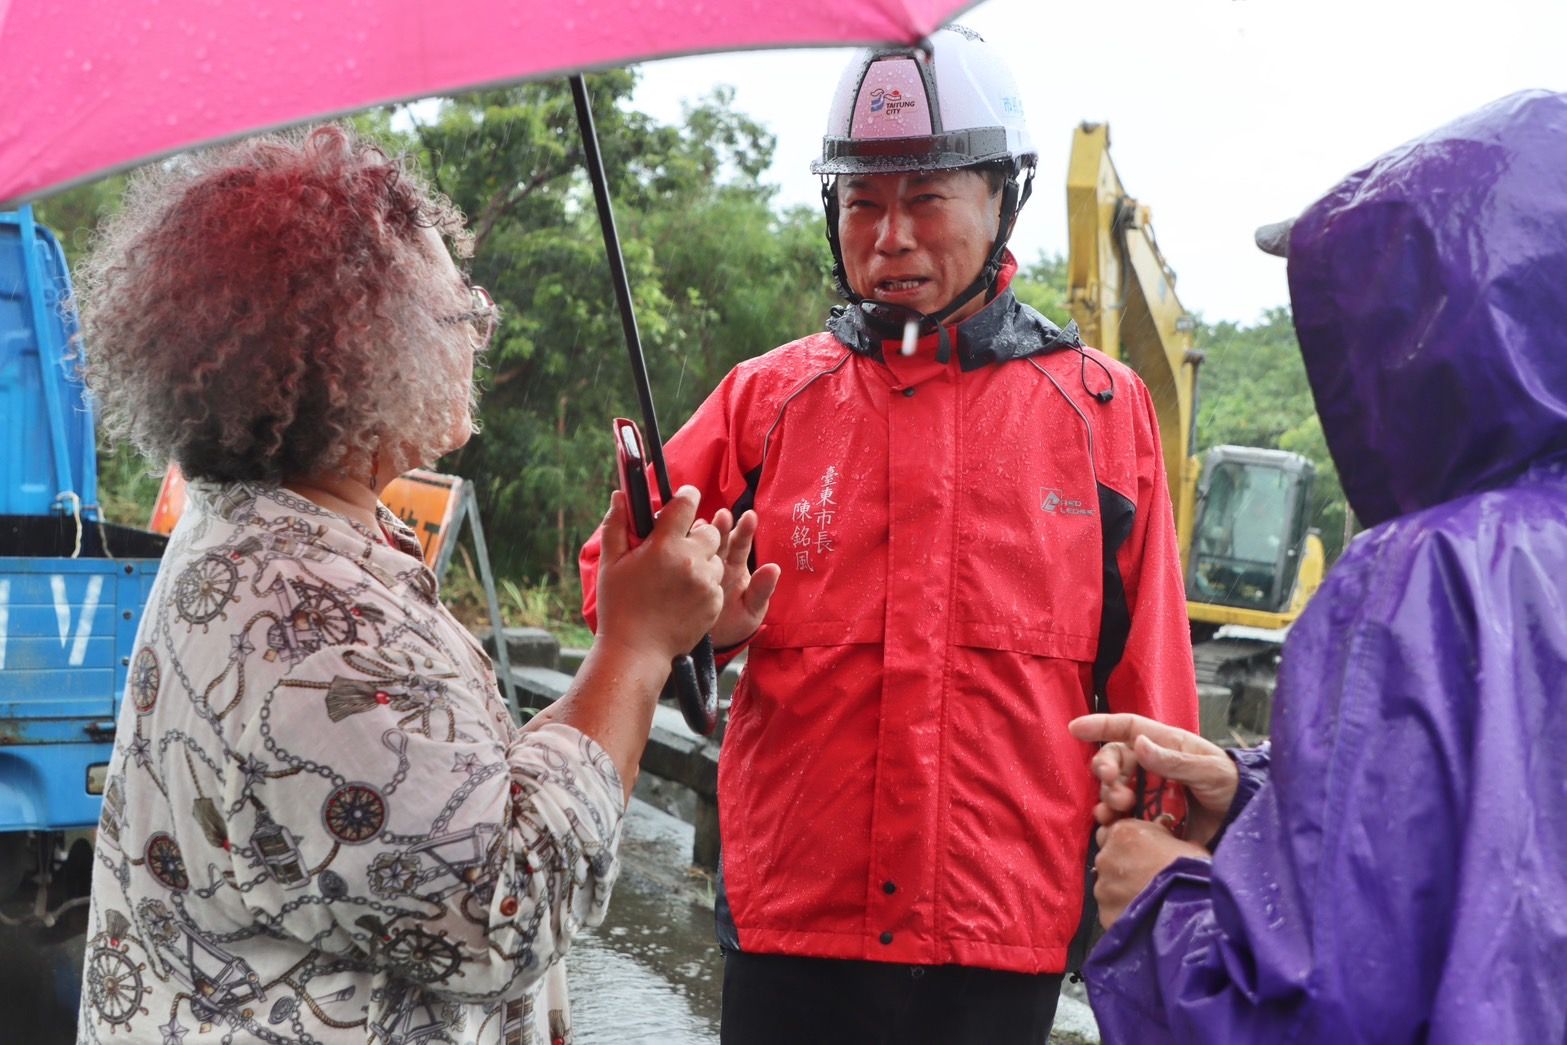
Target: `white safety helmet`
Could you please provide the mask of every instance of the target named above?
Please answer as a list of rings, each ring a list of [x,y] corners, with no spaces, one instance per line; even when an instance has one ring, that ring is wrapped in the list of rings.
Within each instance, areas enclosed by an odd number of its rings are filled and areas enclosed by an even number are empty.
[[[994,293],[1012,224],[1030,194],[1037,155],[1027,129],[1022,100],[1012,76],[994,50],[974,31],[954,24],[934,32],[923,47],[876,48],[860,51],[845,69],[834,96],[820,158],[810,166],[813,173],[823,176],[822,196],[838,291],[847,300],[862,307],[866,301],[848,285],[837,228],[839,206],[834,180],[838,175],[876,175],[983,167],[997,167],[1006,173],[997,239],[977,280],[938,314],[919,318],[928,325],[939,323],[979,293]]]
[[[1011,160],[1020,167],[1033,165],[1037,156],[1026,126],[1021,96],[1011,75],[995,52],[977,33],[957,25],[937,30],[928,40],[928,51],[917,48],[879,48],[860,51],[844,71],[834,96],[820,158],[811,165],[813,173],[824,175],[893,173],[960,168]]]

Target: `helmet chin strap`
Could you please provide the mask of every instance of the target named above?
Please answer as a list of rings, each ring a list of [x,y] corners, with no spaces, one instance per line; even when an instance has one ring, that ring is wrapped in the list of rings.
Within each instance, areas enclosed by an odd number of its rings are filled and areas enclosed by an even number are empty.
[[[931,315],[908,307],[867,298],[855,292],[848,282],[837,229],[839,209],[838,200],[830,179],[824,178],[822,191],[828,238],[834,258],[834,278],[841,297],[860,309],[870,327],[888,339],[901,338],[903,355],[912,355],[917,337],[934,332],[938,335],[936,362],[945,365],[951,358],[951,341],[945,324],[948,319],[982,292],[993,297],[1004,261],[1007,241],[1018,213],[1031,194],[1035,170],[1031,164],[1021,188],[1015,177],[1009,177],[1004,187],[997,233],[986,261],[976,279],[944,308]]]

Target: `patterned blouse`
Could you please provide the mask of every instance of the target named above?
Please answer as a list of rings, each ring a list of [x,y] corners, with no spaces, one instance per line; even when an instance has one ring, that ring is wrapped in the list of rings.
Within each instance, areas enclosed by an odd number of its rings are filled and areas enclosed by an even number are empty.
[[[273,486],[198,484],[168,550],[141,626],[118,726],[96,848],[79,1042],[244,1043],[558,1043],[572,1040],[563,957],[575,932],[602,920],[618,868],[616,853],[624,802],[621,780],[604,749],[572,727],[553,723],[525,733],[511,724],[483,650],[441,605],[413,535],[381,507],[381,520],[395,547],[355,523]]]

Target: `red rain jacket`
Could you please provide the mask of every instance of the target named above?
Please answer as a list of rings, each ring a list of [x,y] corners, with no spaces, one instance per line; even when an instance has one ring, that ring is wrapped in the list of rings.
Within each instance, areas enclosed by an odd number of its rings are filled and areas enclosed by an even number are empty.
[[[722,862],[718,908],[720,940],[747,952],[987,967],[1033,973],[1062,971],[1080,917],[1096,787],[1087,769],[1093,748],[1069,738],[1067,722],[1093,709],[1096,679],[1110,706],[1196,729],[1195,683],[1173,519],[1151,398],[1131,370],[1080,343],[1007,293],[952,330],[956,359],[941,365],[933,335],[909,358],[865,329],[855,309],[836,313],[829,329],[737,366],[666,447],[671,482],[701,489],[703,518],[723,507],[759,512],[756,561],[780,563],[783,575],[734,697],[719,767]],[[597,538],[581,556],[586,616],[594,621]]]

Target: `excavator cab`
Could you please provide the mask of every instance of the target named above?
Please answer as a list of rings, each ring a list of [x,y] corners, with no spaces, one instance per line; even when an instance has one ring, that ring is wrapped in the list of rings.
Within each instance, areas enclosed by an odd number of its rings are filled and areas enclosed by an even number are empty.
[[[1322,546],[1308,525],[1314,467],[1308,459],[1287,451],[1220,445],[1207,453],[1198,486],[1187,576],[1187,595],[1192,619],[1215,624],[1237,624],[1258,627],[1279,627],[1292,621],[1322,573]]]

